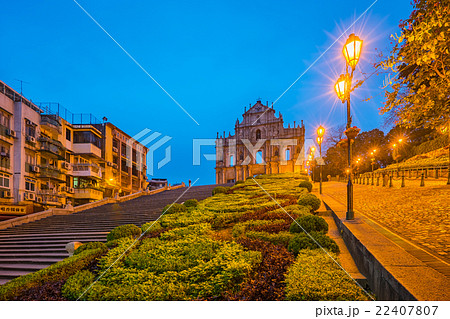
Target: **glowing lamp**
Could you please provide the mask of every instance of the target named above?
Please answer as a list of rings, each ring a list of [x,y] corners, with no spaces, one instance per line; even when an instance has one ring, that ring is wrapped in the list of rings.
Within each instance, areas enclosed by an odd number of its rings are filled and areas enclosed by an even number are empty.
[[[362,49],[363,41],[359,37],[352,33],[347,40],[343,48],[343,54],[346,60],[348,65],[349,65],[354,69],[359,61]]]
[[[320,145],[321,145],[323,141],[323,137],[319,137],[318,135],[317,139],[317,143]]]
[[[325,133],[325,128],[323,126],[319,126],[318,130],[317,128],[317,133],[318,137],[323,137]]]
[[[341,74],[335,85],[335,91],[339,99],[344,103],[347,98],[347,93],[349,84],[348,75],[345,75]]]

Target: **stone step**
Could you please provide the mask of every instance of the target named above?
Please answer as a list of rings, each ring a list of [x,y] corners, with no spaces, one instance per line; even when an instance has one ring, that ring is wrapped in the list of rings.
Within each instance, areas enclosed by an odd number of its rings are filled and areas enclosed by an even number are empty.
[[[77,241],[83,243],[85,243],[95,241],[102,242],[106,242],[106,237],[84,238],[76,238],[76,237],[72,239],[52,240],[36,240],[22,241],[4,242],[0,242],[0,249],[3,248],[8,248],[28,246],[29,247],[38,246],[56,245],[61,246],[61,245],[65,246],[68,243],[72,241]]]
[[[53,233],[35,233],[27,234],[5,235],[1,235],[0,237],[0,241],[9,239],[14,240],[18,239],[17,240],[25,239],[32,237],[41,238],[39,237],[46,238],[52,238],[75,237],[73,236],[80,237],[102,236],[106,236],[109,232],[104,232],[94,231],[92,232],[83,232]]]
[[[28,257],[16,258],[4,258],[0,255],[0,263],[3,264],[25,264],[29,263],[38,264],[50,264],[55,263],[64,259],[66,256],[59,258],[47,258],[37,257],[31,258],[27,256]]]
[[[32,247],[34,248],[26,247],[22,247],[16,248],[12,251],[17,252],[22,252],[20,253],[31,252],[37,253],[44,252],[65,253],[67,252],[63,246],[58,246],[53,248],[43,247],[39,246],[37,247]],[[4,253],[11,253],[12,249],[0,249],[0,255],[4,255]]]
[[[12,271],[19,270],[23,270],[27,271],[29,270],[34,271],[42,269],[47,267],[51,265],[53,263],[36,263],[16,264],[0,263],[0,272],[14,270]]]
[[[63,259],[69,256],[66,250],[63,252],[37,252],[33,253],[33,252],[29,253],[25,252],[10,252],[4,253],[0,255],[0,260],[3,258],[55,258],[59,258]]]

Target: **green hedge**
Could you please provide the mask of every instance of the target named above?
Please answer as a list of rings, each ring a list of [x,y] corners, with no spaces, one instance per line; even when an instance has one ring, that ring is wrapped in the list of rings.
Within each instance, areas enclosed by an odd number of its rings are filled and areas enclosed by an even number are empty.
[[[95,260],[102,256],[106,252],[105,248],[99,248],[95,249],[86,250],[76,255],[67,258],[44,269],[16,278],[5,284],[0,286],[0,300],[13,300],[20,296],[22,292],[35,287],[41,286],[46,283],[53,281],[66,280],[71,276],[91,264]]]
[[[194,199],[190,199],[186,200],[183,204],[184,206],[189,207],[197,207],[199,204],[198,200]]]
[[[126,225],[122,225],[115,228],[109,232],[107,236],[107,240],[109,241],[121,238],[126,237],[132,236],[136,238],[140,236],[142,232],[140,228],[137,226],[132,224],[128,224]]]
[[[173,204],[166,205],[163,210],[162,213],[167,214],[172,214],[186,212],[188,211],[187,207],[185,205],[177,203],[173,203]]]
[[[297,257],[295,262],[289,269],[286,276],[286,300],[292,300],[325,301],[352,300],[369,300],[367,295],[328,255],[318,250],[313,250],[309,251],[302,251]],[[337,255],[330,253],[333,258],[337,261]]]
[[[300,181],[299,187],[302,188],[306,188],[310,193],[312,190],[312,188],[313,186],[311,182],[305,180],[301,182]]]
[[[316,211],[320,207],[321,203],[321,201],[318,197],[313,194],[306,194],[302,196],[301,196],[298,201],[298,204],[304,206],[310,206],[312,211]]]
[[[250,231],[245,234],[248,238],[264,240],[265,241],[271,242],[272,244],[279,245],[287,247],[289,243],[295,235],[288,232],[271,233],[263,232]]]
[[[102,248],[100,249],[107,250],[107,246],[102,242],[89,242],[83,244],[74,251],[74,255],[80,254],[82,252],[86,250]]]
[[[320,232],[310,232],[309,234],[310,236],[304,233],[298,234],[296,235],[289,241],[288,248],[289,251],[296,255],[302,250],[306,249],[310,250],[323,248],[335,253],[339,253],[339,248],[335,241],[331,238],[325,234]],[[315,240],[311,239],[312,236]]]
[[[313,215],[306,215],[308,216],[303,216],[298,218],[293,222],[292,223],[289,230],[292,233],[303,233],[304,231],[308,232],[315,231],[320,232],[324,232],[324,233],[328,232],[328,225],[325,220],[321,217]]]
[[[229,191],[230,187],[229,187],[217,186],[219,187],[215,187],[212,192],[212,195],[220,194],[223,193],[227,193]]]

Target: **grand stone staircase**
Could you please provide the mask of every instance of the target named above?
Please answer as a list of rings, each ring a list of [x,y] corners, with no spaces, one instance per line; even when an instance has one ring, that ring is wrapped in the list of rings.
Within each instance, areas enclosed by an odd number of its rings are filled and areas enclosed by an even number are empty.
[[[125,202],[105,205],[69,215],[58,215],[6,229],[0,231],[0,285],[16,277],[42,269],[69,256],[64,247],[68,242],[75,241],[83,242],[96,241],[105,242],[108,232],[119,225],[130,224],[135,224],[139,226],[147,222],[157,219],[165,206],[174,202],[187,188],[175,189],[152,195],[146,195]],[[193,186],[176,202],[180,203],[192,198],[200,200],[211,196],[212,189],[217,185]]]

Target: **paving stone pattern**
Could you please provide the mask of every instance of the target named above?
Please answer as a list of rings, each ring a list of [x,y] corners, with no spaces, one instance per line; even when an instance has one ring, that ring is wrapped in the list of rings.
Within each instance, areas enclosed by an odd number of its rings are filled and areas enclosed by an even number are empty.
[[[147,222],[157,219],[165,206],[174,202],[187,188],[181,188],[176,190],[166,191],[153,195],[142,196],[129,201],[113,204],[109,204],[69,215],[53,216],[37,221],[0,231],[0,285],[14,278],[46,267],[69,256],[64,247],[68,242],[75,241],[85,242],[94,241],[100,241],[105,242],[108,232],[119,225],[130,224],[135,224],[139,226]],[[195,186],[189,189],[178,201],[180,203],[192,198],[200,200],[211,196],[212,190],[216,185],[209,185],[205,186]]]
[[[400,187],[399,181],[395,182],[393,188],[367,185],[354,185],[354,209],[359,212],[404,238],[438,256],[446,262],[450,262],[450,186],[446,185],[446,181],[440,180],[429,181],[426,187],[419,187],[420,182],[410,181],[404,189]],[[346,183],[329,182],[324,184],[324,193],[329,195],[341,203],[346,203]]]

